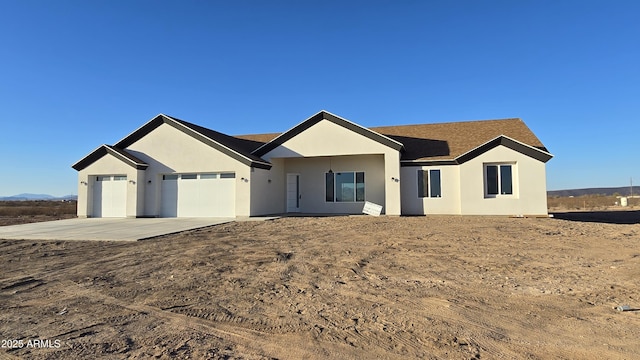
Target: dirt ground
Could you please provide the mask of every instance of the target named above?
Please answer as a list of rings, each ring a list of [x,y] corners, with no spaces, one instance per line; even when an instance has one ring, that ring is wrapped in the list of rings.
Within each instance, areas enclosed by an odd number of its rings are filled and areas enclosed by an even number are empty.
[[[62,214],[58,215],[26,215],[14,217],[12,216],[0,216],[0,226],[17,225],[29,223],[34,223],[39,222],[59,220],[68,219],[78,217],[74,214]]]
[[[615,221],[617,214],[599,220],[593,217],[566,219],[450,216],[408,217],[295,217],[262,222],[233,223],[139,242],[110,242],[14,241],[0,240],[0,339],[5,340],[0,358],[69,359],[101,358],[282,359],[409,359],[564,359],[591,358],[624,359],[640,358],[640,278],[640,217],[635,221]],[[618,305],[629,305],[630,311],[615,311]]]
[[[39,200],[35,201],[0,201],[0,226],[15,225],[19,224],[75,218],[77,211],[77,203],[74,201],[44,201]]]

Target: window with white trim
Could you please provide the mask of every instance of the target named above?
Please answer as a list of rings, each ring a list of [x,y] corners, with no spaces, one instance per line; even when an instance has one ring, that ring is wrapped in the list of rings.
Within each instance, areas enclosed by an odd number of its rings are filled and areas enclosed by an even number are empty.
[[[515,164],[485,164],[484,168],[485,174],[485,196],[492,197],[505,195],[509,196],[514,194],[513,177],[514,179],[514,170]]]
[[[431,197],[432,198],[438,198],[442,197],[441,180],[441,171],[438,169],[433,169],[429,170],[417,170],[418,193],[418,197],[421,198]]]
[[[325,202],[365,202],[365,176],[364,172],[329,172],[325,174]]]

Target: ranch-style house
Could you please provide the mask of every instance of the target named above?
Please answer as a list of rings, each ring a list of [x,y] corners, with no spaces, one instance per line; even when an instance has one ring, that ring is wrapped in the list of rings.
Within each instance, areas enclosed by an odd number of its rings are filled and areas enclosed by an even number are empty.
[[[553,157],[521,119],[509,119],[378,127],[367,128],[326,111],[321,111],[283,133],[231,136],[166,115],[158,115],[113,145],[102,145],[72,166],[78,173],[78,217],[244,217],[288,213],[327,214],[360,214],[366,201],[379,204],[387,215],[467,214],[472,215],[524,215],[543,216],[547,214],[545,164]]]

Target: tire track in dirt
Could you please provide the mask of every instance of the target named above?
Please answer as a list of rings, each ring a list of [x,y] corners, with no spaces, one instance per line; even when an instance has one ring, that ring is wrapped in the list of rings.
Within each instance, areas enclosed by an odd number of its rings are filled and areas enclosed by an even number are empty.
[[[128,303],[96,291],[84,288],[73,282],[66,281],[58,284],[69,297],[84,296],[108,304],[114,305],[161,319],[169,321],[172,327],[178,329],[191,329],[222,337],[229,341],[235,342],[251,348],[258,353],[269,353],[279,357],[286,353],[288,358],[295,359],[315,356],[317,352],[308,350],[301,346],[297,346],[293,343],[279,341],[278,337],[264,331],[236,326],[247,322],[241,318],[228,315],[215,315],[209,318],[203,318],[202,314],[210,314],[200,310],[189,312],[190,315],[178,313],[147,305]]]

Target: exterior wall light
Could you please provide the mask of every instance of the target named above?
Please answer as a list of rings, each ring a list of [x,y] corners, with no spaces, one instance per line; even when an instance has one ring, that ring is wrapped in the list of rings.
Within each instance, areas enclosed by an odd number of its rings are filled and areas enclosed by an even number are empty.
[[[135,184],[136,184],[136,181],[132,179],[128,181],[130,182],[128,183]]]
[[[80,184],[85,185],[85,186],[89,184],[87,182],[83,180],[84,181],[80,181]]]
[[[391,177],[391,180],[395,182],[399,182],[400,180],[400,179],[395,177]]]

